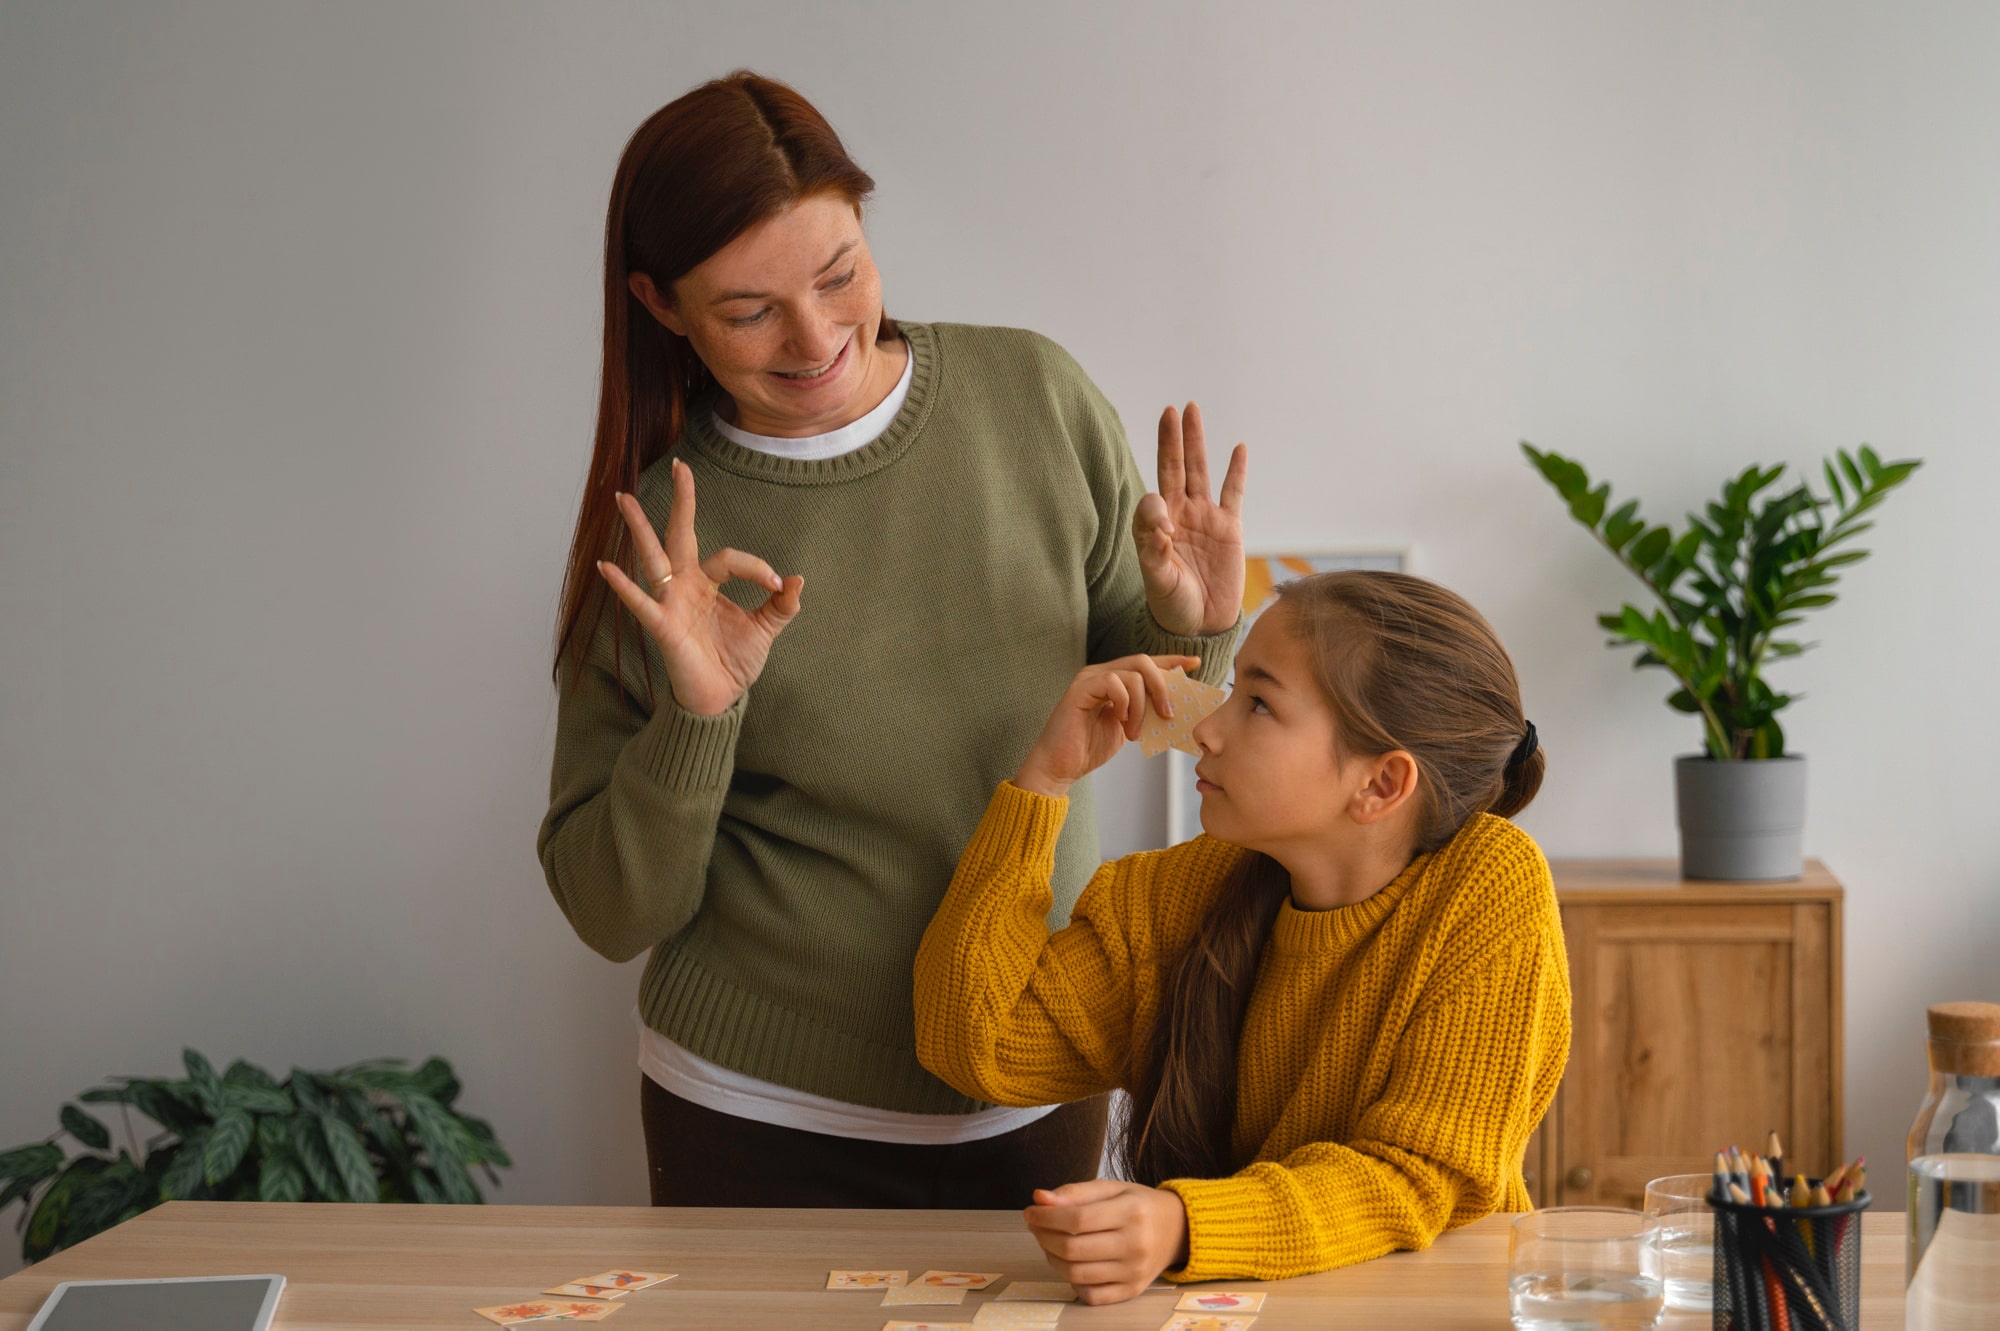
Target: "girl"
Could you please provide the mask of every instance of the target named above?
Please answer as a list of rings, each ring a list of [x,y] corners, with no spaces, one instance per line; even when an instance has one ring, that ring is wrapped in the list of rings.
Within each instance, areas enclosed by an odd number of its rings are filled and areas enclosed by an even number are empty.
[[[1049,934],[1050,871],[1071,785],[1139,735],[1147,705],[1168,716],[1166,670],[1190,658],[1136,655],[1078,673],[1013,780],[1000,786],[919,949],[915,975],[917,1046],[922,1063],[968,1096],[1015,1106],[1067,1100],[1122,1086],[1131,1097],[1119,1144],[1123,1175],[1039,1191],[1025,1218],[1056,1269],[1092,1304],[1130,1298],[1163,1272],[1172,1281],[1285,1278],[1425,1246],[1440,1232],[1497,1210],[1530,1209],[1521,1170],[1526,1141],[1555,1095],[1570,1037],[1566,956],[1548,866],[1533,841],[1508,821],[1538,790],[1546,762],[1522,710],[1514,669],[1491,627],[1457,595],[1407,574],[1341,572],[1289,582],[1246,639],[1228,702],[1194,728],[1205,836],[1101,866],[1061,931]]]

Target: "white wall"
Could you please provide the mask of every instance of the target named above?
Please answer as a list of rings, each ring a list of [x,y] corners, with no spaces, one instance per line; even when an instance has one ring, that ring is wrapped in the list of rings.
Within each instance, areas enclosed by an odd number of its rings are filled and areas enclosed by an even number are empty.
[[[1809,846],[1847,881],[1849,1145],[1892,1162],[1921,1087],[1921,1008],[1945,997],[2000,998],[2000,841],[1992,511],[2000,433],[2000,11],[1988,5],[1168,5],[1125,0],[1086,6],[8,4],[0,10],[0,1146],[48,1132],[60,1101],[105,1074],[169,1071],[182,1044],[279,1066],[446,1053],[519,1160],[500,1201],[637,1203],[644,1199],[628,1012],[637,977],[576,943],[547,896],[533,853],[552,727],[546,644],[594,405],[602,208],[618,149],[642,116],[702,78],[745,64],[794,81],[824,108],[881,185],[871,231],[896,313],[1031,325],[1069,345],[1144,437],[1159,404],[1198,395],[1218,431],[1253,441],[1249,529],[1258,547],[1413,541],[1420,567],[1485,607],[1513,647],[1554,766],[1528,824],[1552,854],[1672,854],[1670,759],[1696,737],[1601,641],[1591,616],[1632,592],[1517,456],[1519,438],[1577,454],[1671,517],[1750,459],[1803,461],[1862,442],[1930,464],[1884,511],[1875,549],[1783,680],[1808,691],[1790,730],[1814,764]],[[1158,769],[1121,761],[1105,801],[1108,850],[1152,842],[1163,829]]]

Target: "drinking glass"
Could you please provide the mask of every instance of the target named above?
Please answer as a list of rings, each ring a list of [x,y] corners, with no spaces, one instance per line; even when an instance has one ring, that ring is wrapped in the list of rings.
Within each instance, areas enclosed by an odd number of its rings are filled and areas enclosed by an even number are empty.
[[[1662,1283],[1664,1302],[1668,1308],[1691,1311],[1711,1311],[1715,1220],[1707,1201],[1715,1177],[1711,1174],[1685,1174],[1654,1179],[1645,1186],[1644,1211],[1649,1227],[1645,1250],[1648,1269]]]
[[[1663,1307],[1660,1279],[1646,1270],[1644,1252],[1648,1218],[1641,1212],[1612,1207],[1549,1208],[1515,1218],[1510,1233],[1509,1270],[1510,1315],[1516,1331],[1642,1331],[1653,1326]]]

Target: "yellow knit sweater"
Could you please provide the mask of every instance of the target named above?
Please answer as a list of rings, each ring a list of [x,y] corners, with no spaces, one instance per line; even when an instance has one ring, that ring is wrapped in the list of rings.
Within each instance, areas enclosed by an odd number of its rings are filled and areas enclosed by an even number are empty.
[[[1521,1171],[1526,1142],[1554,1097],[1571,1038],[1567,962],[1549,868],[1534,841],[1506,820],[1482,813],[1440,851],[1419,857],[1377,894],[1351,907],[1309,912],[1283,904],[1265,953],[1239,1041],[1235,1149],[1244,1166],[1231,1177],[1165,1181],[1186,1205],[1190,1258],[1169,1280],[1279,1279],[1427,1246],[1438,1233],[1497,1210],[1531,1210]],[[1162,969],[1193,932],[1242,849],[1205,836],[1167,850],[1132,855],[1100,867],[1061,932],[1047,930],[1053,854],[1068,804],[1005,784],[998,789],[925,936],[914,967],[918,1058],[963,1094],[1010,1106],[1062,1102],[1129,1085],[1131,1051],[1144,1049],[1159,1006]]]

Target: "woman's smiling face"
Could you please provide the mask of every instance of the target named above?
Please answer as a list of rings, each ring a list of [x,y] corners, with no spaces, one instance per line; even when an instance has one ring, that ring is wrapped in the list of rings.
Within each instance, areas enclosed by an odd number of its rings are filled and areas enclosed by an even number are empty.
[[[882,317],[881,287],[854,205],[838,194],[820,194],[756,224],[672,284],[664,299],[647,275],[633,274],[632,291],[664,326],[687,339],[734,405],[735,424],[749,433],[801,438],[839,428],[864,415],[885,397],[902,371],[902,357],[876,343]]]

